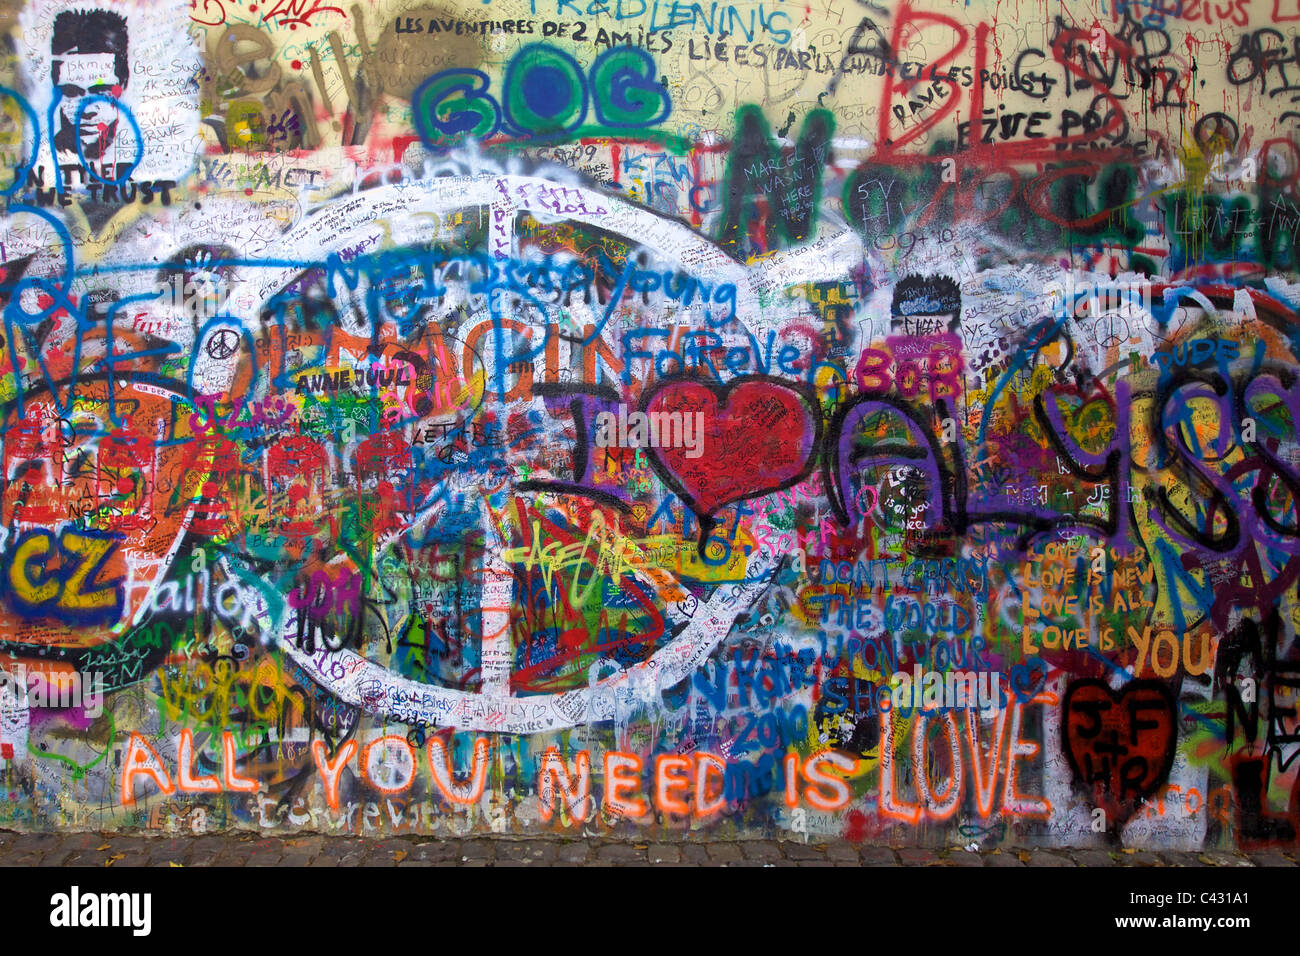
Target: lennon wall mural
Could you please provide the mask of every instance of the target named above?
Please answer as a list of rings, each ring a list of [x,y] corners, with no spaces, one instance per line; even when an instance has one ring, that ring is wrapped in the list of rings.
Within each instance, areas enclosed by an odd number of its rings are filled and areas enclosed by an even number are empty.
[[[0,5],[0,787],[0,826],[23,830],[609,835],[663,839],[774,837],[931,845],[1115,845],[1185,848],[1295,844],[1300,818],[1300,263],[1300,9],[1295,0],[702,2],[625,0],[59,2]]]

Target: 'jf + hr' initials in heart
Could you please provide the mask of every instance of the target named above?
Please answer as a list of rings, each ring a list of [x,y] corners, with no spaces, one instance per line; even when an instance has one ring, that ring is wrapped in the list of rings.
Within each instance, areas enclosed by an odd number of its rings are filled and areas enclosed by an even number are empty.
[[[1074,681],[1066,691],[1063,708],[1065,754],[1078,783],[1090,788],[1094,804],[1104,810],[1113,826],[1122,825],[1168,778],[1176,748],[1176,705],[1171,691],[1163,683],[1153,680],[1133,680],[1116,693],[1102,680],[1090,678]]]

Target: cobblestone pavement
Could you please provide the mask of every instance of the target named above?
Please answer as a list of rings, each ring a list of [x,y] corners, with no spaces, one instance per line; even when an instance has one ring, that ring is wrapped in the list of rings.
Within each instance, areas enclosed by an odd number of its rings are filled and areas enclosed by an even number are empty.
[[[299,836],[282,838],[262,838],[240,835],[173,838],[94,834],[23,834],[0,830],[0,867],[274,866],[298,867],[373,866],[746,866],[849,867],[866,866],[1057,867],[1226,867],[1297,866],[1298,853],[1270,850],[1247,855],[1223,851],[1182,852],[1085,849],[1003,849],[973,852],[958,848],[897,848],[840,843],[753,841],[697,843],[638,843],[592,840],[479,838],[437,840],[426,837],[392,838],[372,840],[352,837]]]

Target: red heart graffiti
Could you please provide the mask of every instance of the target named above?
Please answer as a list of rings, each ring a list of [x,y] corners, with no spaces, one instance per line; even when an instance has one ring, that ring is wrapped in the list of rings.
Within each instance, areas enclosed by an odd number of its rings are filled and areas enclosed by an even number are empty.
[[[821,432],[821,418],[814,396],[794,384],[758,376],[744,376],[722,386],[679,380],[665,382],[650,395],[643,409],[648,413],[702,415],[702,441],[699,457],[687,457],[693,449],[679,446],[651,448],[651,456],[665,482],[703,519],[730,503],[790,487],[808,475]]]
[[[1094,805],[1104,809],[1112,826],[1118,829],[1168,778],[1176,750],[1176,704],[1172,693],[1166,685],[1156,680],[1133,680],[1116,693],[1102,680],[1091,678],[1074,681],[1066,691],[1063,706],[1063,732],[1066,756],[1077,782],[1090,790]]]

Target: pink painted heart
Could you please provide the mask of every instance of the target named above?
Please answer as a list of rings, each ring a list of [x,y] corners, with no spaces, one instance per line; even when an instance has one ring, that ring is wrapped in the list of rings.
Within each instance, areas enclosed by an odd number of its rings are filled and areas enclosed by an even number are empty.
[[[821,418],[813,395],[798,385],[759,376],[745,376],[723,386],[680,380],[665,382],[651,394],[644,408],[654,422],[657,415],[674,439],[672,416],[682,416],[682,437],[689,435],[692,441],[662,441],[650,451],[657,471],[699,517],[705,519],[727,504],[790,487],[805,478],[812,466],[821,431]],[[701,520],[702,530],[712,522]]]

